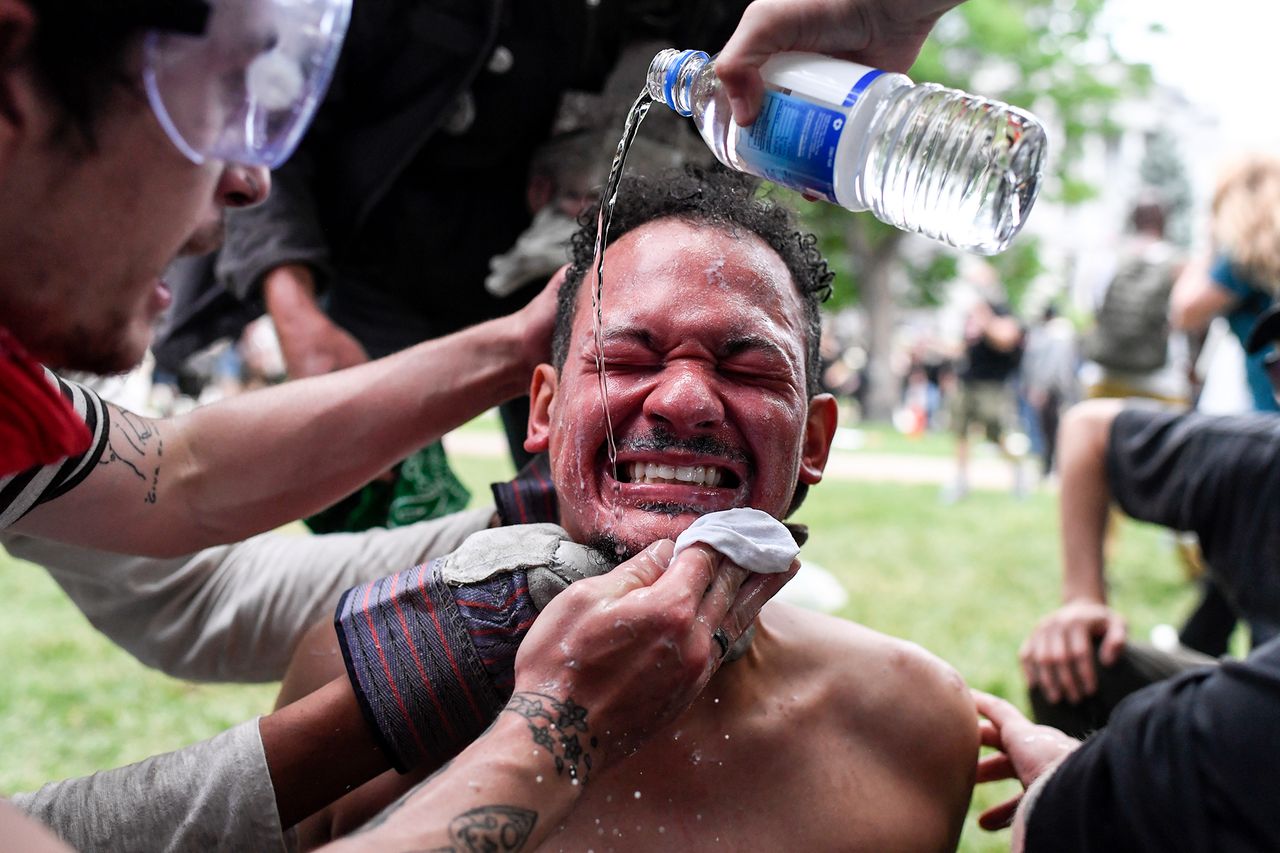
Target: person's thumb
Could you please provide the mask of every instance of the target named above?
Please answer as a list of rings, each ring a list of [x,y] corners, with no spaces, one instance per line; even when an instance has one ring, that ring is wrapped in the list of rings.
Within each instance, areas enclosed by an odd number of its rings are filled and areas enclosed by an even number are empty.
[[[651,544],[638,554],[620,565],[606,576],[617,583],[620,589],[620,594],[653,585],[671,563],[674,551],[674,542],[669,539],[662,539]]]

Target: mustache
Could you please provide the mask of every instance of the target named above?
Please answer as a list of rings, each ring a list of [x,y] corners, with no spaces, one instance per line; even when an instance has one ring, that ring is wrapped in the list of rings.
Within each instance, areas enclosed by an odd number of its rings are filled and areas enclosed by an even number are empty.
[[[746,454],[739,448],[713,436],[703,436],[680,437],[663,427],[657,425],[642,435],[628,439],[618,447],[619,451],[644,451],[655,452],[671,450],[680,450],[695,454],[715,457],[747,465],[750,461]]]

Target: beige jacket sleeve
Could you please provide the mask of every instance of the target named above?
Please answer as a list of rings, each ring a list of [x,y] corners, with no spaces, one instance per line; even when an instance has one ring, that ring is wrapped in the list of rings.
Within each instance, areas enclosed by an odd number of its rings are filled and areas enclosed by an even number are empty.
[[[453,551],[468,535],[489,525],[493,508],[481,508],[397,529],[314,536],[270,532],[233,545],[213,547],[184,557],[166,559],[125,556],[12,534],[0,534],[0,540],[11,555],[44,566],[96,628],[145,664],[177,677],[199,681],[273,681],[282,677],[300,635],[320,620],[330,619],[340,591]]]

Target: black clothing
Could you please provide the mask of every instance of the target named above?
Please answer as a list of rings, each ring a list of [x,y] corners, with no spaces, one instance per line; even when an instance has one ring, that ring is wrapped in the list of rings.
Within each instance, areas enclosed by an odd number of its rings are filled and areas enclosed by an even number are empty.
[[[1021,343],[1009,350],[1001,350],[990,344],[984,334],[975,340],[967,342],[965,362],[960,378],[964,381],[990,381],[1003,382],[1010,379],[1016,372],[1021,362],[1022,350]],[[999,317],[1009,317],[1011,312],[1005,305],[989,303],[992,312]]]
[[[725,43],[746,2],[645,0],[382,0],[357,4],[330,93],[297,154],[274,175],[275,186],[266,204],[231,214],[217,275],[238,296],[252,295],[266,272],[284,262],[305,262],[332,291],[327,311],[376,357],[514,310],[537,293],[530,287],[502,300],[483,288],[490,258],[507,250],[531,221],[525,193],[532,154],[549,137],[562,94],[569,90],[599,91],[627,39],[666,36],[688,46],[714,50]]]
[[[1131,408],[1119,413],[1112,425],[1106,456],[1107,477],[1112,493],[1124,512],[1138,519],[1197,534],[1208,569],[1235,610],[1249,625],[1255,647],[1280,634],[1280,453],[1280,417],[1263,413],[1224,417]]]
[[[1278,638],[1255,651],[1245,662],[1227,660],[1221,666],[1198,670],[1137,692],[1117,708],[1107,728],[1089,740],[1056,770],[1033,805],[1027,826],[1026,849],[1032,853],[1044,851],[1179,851],[1185,853],[1280,850],[1280,813],[1273,796],[1280,759],[1280,642]]]

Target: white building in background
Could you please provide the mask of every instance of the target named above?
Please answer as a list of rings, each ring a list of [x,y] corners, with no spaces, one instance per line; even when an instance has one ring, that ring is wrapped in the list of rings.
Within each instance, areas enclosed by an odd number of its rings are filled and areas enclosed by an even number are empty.
[[[1112,107],[1110,115],[1119,132],[1114,135],[1096,134],[1085,140],[1075,175],[1096,190],[1095,198],[1069,207],[1053,200],[1057,184],[1048,182],[1027,223],[1026,232],[1040,239],[1043,262],[1049,271],[1036,288],[1042,300],[1056,296],[1084,313],[1092,308],[1098,288],[1110,278],[1117,250],[1126,232],[1131,207],[1144,188],[1139,168],[1151,143],[1162,131],[1174,140],[1192,190],[1193,208],[1191,223],[1194,244],[1202,243],[1207,206],[1216,172],[1225,158],[1218,119],[1209,111],[1195,105],[1174,88],[1156,84],[1144,95]]]

